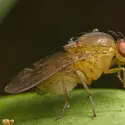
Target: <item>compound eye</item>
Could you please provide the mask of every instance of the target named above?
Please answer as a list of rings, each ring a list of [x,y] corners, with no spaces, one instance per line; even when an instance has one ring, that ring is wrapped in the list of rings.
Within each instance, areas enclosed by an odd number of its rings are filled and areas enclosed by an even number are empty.
[[[118,41],[118,52],[119,52],[121,56],[125,57],[125,39],[124,41],[122,40],[123,41]]]

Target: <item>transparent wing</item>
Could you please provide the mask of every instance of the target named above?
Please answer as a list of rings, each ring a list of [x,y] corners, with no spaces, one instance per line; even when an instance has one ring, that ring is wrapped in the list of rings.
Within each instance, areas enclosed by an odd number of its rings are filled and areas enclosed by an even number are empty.
[[[29,89],[39,84],[45,80],[50,77],[57,72],[70,65],[81,59],[86,59],[87,57],[87,55],[82,56],[77,54],[72,54],[62,51],[63,52],[58,52],[50,56],[48,56],[44,58],[33,64],[33,68],[26,68],[19,72],[19,74],[13,78],[11,82],[5,87],[5,91],[9,93],[18,93]]]

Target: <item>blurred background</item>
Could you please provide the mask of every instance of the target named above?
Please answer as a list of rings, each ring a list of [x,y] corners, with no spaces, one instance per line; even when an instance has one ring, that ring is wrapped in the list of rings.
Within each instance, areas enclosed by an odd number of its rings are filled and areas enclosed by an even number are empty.
[[[125,1],[123,0],[64,0],[2,0],[5,2],[0,4],[2,8],[0,11],[0,94],[4,94],[4,88],[7,83],[10,82],[13,77],[22,69],[29,66],[36,61],[45,56],[51,54],[54,49],[58,47],[66,44],[70,37],[74,36],[78,33],[83,32],[97,28],[101,31],[107,32],[109,29],[117,32],[119,31],[125,34]],[[99,80],[93,82],[92,88],[118,88],[123,89],[119,81],[115,75],[108,75],[100,77]],[[54,52],[59,50],[57,48]]]

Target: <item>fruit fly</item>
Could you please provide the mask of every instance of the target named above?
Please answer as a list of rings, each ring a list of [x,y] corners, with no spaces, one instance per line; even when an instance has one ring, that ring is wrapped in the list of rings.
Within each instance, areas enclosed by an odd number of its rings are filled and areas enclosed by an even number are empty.
[[[109,31],[109,33],[100,32],[96,29],[88,33],[83,34],[80,36],[71,38],[69,42],[65,45],[63,46],[64,50],[56,53],[52,55],[39,60],[39,61],[33,64],[31,68],[26,68],[19,72],[5,88],[5,91],[9,93],[19,93],[27,90],[31,88],[36,86],[40,91],[47,93],[51,93],[64,94],[65,96],[65,104],[60,115],[59,115],[57,119],[59,119],[63,114],[65,109],[67,108],[69,100],[68,99],[68,92],[70,92],[73,88],[79,84],[82,84],[85,89],[86,93],[87,93],[91,103],[93,115],[95,118],[96,114],[93,99],[90,91],[88,87],[92,82],[93,80],[97,80],[102,74],[108,74],[117,73],[118,78],[119,78],[125,88],[125,71],[123,67],[122,67],[125,63],[125,42],[124,38],[119,38],[123,35],[120,33],[116,33],[112,31]],[[112,68],[113,64],[119,66],[115,68]],[[123,72],[123,77],[121,77],[121,72]],[[116,37],[117,35],[117,39],[115,39]]]

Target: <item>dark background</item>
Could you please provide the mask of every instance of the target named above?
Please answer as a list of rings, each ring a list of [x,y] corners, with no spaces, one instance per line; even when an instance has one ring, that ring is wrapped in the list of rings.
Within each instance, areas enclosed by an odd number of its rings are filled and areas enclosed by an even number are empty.
[[[115,0],[74,0],[20,0],[16,5],[10,12],[4,20],[0,27],[0,93],[3,94],[4,92],[4,87],[22,68],[27,67],[36,61],[45,56],[51,54],[54,49],[59,46],[65,45],[69,39],[71,37],[78,33],[83,32],[97,28],[101,31],[105,31],[109,30],[118,31],[125,33],[125,1]],[[108,76],[103,76],[97,81],[93,82],[92,87],[114,88],[122,88],[122,87],[118,79],[113,75],[106,75]]]

